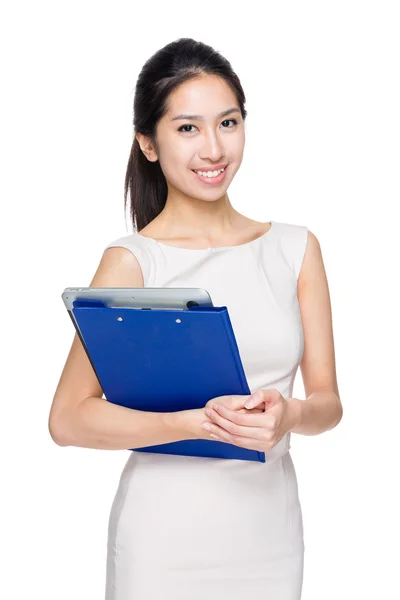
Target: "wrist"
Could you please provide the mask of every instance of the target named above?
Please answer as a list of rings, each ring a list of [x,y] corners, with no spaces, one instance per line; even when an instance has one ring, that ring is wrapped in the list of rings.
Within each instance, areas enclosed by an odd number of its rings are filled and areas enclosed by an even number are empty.
[[[301,425],[302,421],[302,413],[303,401],[295,398],[286,398],[288,404],[288,408],[290,427],[289,431],[292,431]]]
[[[190,409],[186,410],[178,411],[166,414],[166,421],[168,427],[176,431],[181,437],[181,439],[203,439],[205,431],[201,428],[201,424],[208,419],[203,409]]]

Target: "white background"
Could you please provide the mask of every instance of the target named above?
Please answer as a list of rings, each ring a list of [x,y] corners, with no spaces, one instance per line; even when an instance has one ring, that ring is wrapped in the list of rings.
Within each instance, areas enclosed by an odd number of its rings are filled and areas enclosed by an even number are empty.
[[[65,286],[88,286],[107,243],[132,231],[123,209],[123,182],[132,139],[132,107],[135,82],[144,62],[161,47],[179,37],[194,37],[223,52],[239,75],[247,98],[246,148],[243,163],[228,192],[233,206],[250,218],[265,222],[271,220],[306,225],[320,240],[331,293],[338,381],[345,414],[338,428],[314,437],[292,435],[292,455],[297,472],[304,519],[306,552],[303,594],[305,600],[400,597],[398,572],[399,508],[398,390],[399,340],[399,220],[395,216],[400,198],[399,174],[400,154],[399,28],[398,3],[385,1],[210,3],[169,2],[156,8],[155,3],[80,2],[14,2],[1,16],[1,157],[2,359],[1,434],[2,597],[8,600],[36,597],[63,600],[98,600],[104,597],[107,524],[111,505],[128,452],[55,446],[48,433],[47,420],[53,395],[72,341],[73,328],[60,297]],[[293,396],[305,398],[299,370]]]

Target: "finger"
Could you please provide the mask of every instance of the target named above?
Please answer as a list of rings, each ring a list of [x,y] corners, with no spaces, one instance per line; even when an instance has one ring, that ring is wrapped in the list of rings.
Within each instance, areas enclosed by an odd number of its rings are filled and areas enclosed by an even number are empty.
[[[239,435],[234,435],[230,433],[221,427],[214,423],[211,423],[211,431],[208,432],[211,439],[218,441],[232,444],[241,447],[254,450],[260,450],[260,441],[252,437],[241,436]]]
[[[253,394],[249,397],[244,405],[245,408],[252,409],[264,403],[265,401],[264,395],[262,391],[259,390]]]
[[[217,414],[238,426],[251,427],[265,427],[265,415],[264,411],[261,411],[251,414],[248,410],[243,413],[230,409],[230,408],[220,404],[215,404],[211,410],[211,414],[213,409]]]
[[[215,406],[217,405],[220,406],[225,406],[226,409],[236,414],[247,415],[261,415],[259,414],[265,413],[265,407],[259,408],[233,408],[235,409],[230,408],[224,404],[220,404],[217,402],[212,402],[208,403],[208,401],[204,408],[209,410]]]
[[[275,389],[269,389],[265,390],[259,390],[250,396],[243,407],[250,409],[260,405],[264,402],[269,407],[278,403],[281,397],[281,395],[279,391]]]
[[[220,397],[214,398],[210,400],[205,404],[205,408],[212,408],[214,404],[218,404],[222,405],[227,406],[233,410],[244,413],[257,413],[264,412],[265,408],[265,403],[260,405],[256,408],[250,409],[244,408],[243,397],[237,397],[241,399],[241,403],[237,403],[232,402],[231,397],[227,400],[222,399],[225,397]]]
[[[249,437],[257,439],[262,439],[265,434],[265,426],[262,420],[260,423],[260,415],[238,415],[239,418],[248,418],[253,417],[253,419],[258,419],[258,425],[248,426],[238,424],[226,418],[213,409],[211,409],[209,417],[212,424],[209,430],[210,432],[214,433],[213,426],[216,425],[223,429],[230,434],[237,436]],[[222,407],[226,411],[226,407]],[[229,411],[231,412],[235,414],[234,411]]]
[[[232,410],[233,410],[238,413],[247,414],[259,414],[265,412],[264,406],[252,409],[231,407],[233,406],[231,405],[225,404],[221,404],[224,406],[226,406]],[[205,406],[205,408],[213,408],[214,403],[221,405],[219,401],[216,401],[212,402],[208,402]]]

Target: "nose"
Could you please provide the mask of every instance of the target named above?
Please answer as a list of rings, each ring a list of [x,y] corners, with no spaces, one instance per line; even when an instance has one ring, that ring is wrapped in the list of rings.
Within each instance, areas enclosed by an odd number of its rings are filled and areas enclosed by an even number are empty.
[[[223,145],[217,133],[211,131],[205,135],[204,140],[199,157],[201,160],[205,160],[209,159],[215,162],[219,161],[225,155]]]

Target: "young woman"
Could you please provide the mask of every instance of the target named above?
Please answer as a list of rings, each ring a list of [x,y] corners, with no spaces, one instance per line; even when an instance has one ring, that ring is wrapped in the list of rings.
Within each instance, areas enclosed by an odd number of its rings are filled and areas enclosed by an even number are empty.
[[[57,444],[106,449],[130,449],[186,439],[218,439],[247,448],[266,452],[266,463],[130,451],[112,507],[109,524],[106,588],[106,600],[200,600],[209,599],[296,600],[301,597],[304,553],[303,526],[295,471],[289,449],[291,432],[312,436],[332,428],[341,420],[342,410],[336,378],[329,292],[318,240],[305,226],[273,221],[259,223],[237,212],[230,203],[227,191],[242,162],[245,139],[245,94],[228,60],[205,44],[184,38],[167,45],[148,60],[139,75],[134,102],[134,138],[125,180],[125,207],[130,194],[130,210],[135,231],[108,244],[90,286],[99,287],[199,287],[208,290],[215,305],[228,307],[252,396],[224,396],[210,400],[204,408],[163,414],[132,410],[106,401],[79,340],[75,338],[54,397],[49,422],[51,435]],[[292,398],[293,382],[300,364],[307,397],[304,401]]]

